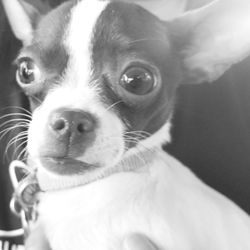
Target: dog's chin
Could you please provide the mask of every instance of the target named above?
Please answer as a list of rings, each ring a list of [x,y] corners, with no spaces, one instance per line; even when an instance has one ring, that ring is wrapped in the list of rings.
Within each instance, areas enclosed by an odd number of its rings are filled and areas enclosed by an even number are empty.
[[[54,157],[48,156],[38,157],[30,156],[29,161],[30,164],[33,165],[36,172],[36,176],[41,190],[46,191],[64,190],[65,189],[77,187],[94,182],[107,176],[115,172],[114,168],[120,160],[110,162],[106,162],[93,164],[88,163],[78,158],[60,157]]]
[[[57,175],[68,176],[78,175],[80,174],[82,175],[90,172],[98,168],[98,166],[96,165],[92,165],[88,163],[71,158],[65,157],[42,157],[41,156],[40,161],[43,167],[50,172],[51,172]]]
[[[71,176],[91,174],[93,172],[99,172],[103,170],[101,169],[111,168],[116,165],[120,163],[123,159],[128,157],[132,154],[140,153],[139,147],[138,149],[137,144],[133,143],[128,146],[123,150],[119,150],[120,153],[115,152],[115,154],[110,154],[109,160],[105,159],[99,162],[92,163],[93,159],[88,159],[85,155],[84,159],[75,158],[68,156],[60,156],[51,154],[45,155],[41,155],[38,157],[33,157],[38,160],[40,166],[50,173],[60,176],[66,176],[70,177]]]

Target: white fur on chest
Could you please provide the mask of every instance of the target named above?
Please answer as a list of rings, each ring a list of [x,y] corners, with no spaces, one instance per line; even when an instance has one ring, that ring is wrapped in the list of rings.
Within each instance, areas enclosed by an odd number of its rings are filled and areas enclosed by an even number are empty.
[[[229,250],[250,249],[250,245],[246,239],[250,234],[250,220],[247,215],[240,210],[231,202],[221,195],[206,186],[176,160],[164,153],[148,168],[142,169],[138,172],[120,173],[76,189],[45,194],[42,198],[40,208],[40,218],[53,250],[91,250],[103,250],[120,249],[124,237],[132,233],[141,233],[147,235],[160,249],[189,250],[198,249]]]

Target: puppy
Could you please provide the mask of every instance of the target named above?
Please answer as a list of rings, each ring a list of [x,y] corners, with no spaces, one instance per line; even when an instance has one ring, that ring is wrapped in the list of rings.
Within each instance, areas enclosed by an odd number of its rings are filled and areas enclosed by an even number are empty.
[[[137,233],[147,236],[159,249],[250,250],[250,217],[228,199],[204,184],[182,164],[162,150],[162,145],[170,141],[170,129],[177,88],[182,84],[197,83],[215,80],[233,64],[247,56],[250,50],[250,4],[248,0],[227,0],[215,1],[208,5],[170,21],[165,21],[152,6],[146,5],[141,1],[134,3],[91,0],[69,1],[43,15],[33,6],[17,0],[3,1],[14,35],[23,42],[23,47],[17,58],[17,82],[29,98],[33,114],[28,133],[28,151],[31,165],[36,171],[40,187],[44,192],[40,197],[37,226],[42,228],[53,250],[89,249],[102,250],[121,249],[123,239],[129,235]]]

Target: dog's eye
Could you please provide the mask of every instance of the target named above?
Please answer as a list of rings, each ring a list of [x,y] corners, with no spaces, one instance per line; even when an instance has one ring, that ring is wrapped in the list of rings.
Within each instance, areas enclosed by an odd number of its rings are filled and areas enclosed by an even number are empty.
[[[16,77],[19,84],[22,85],[32,84],[34,82],[40,77],[40,72],[38,68],[32,59],[30,58],[25,57],[18,60],[17,67]]]
[[[148,70],[142,67],[132,67],[128,69],[122,74],[122,75],[120,79],[120,83],[123,88],[129,92],[134,94],[137,95],[145,95],[151,92],[154,88],[156,84],[155,78],[153,74]]]

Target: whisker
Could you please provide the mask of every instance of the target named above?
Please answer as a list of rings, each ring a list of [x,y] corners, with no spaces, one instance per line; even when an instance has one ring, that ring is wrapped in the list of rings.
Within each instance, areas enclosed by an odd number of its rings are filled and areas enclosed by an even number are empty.
[[[19,156],[20,158],[23,153],[23,156],[22,161],[23,159],[27,159],[28,155],[27,147],[26,145],[20,153],[20,156],[18,154],[18,158],[16,159],[20,159]]]
[[[7,146],[8,146],[14,143],[14,144],[18,142],[19,140],[20,142],[20,138],[27,137],[28,134],[24,132],[27,132],[25,131],[21,133],[20,133],[15,136],[8,142]]]
[[[144,131],[128,131],[124,133],[127,134],[138,135],[139,134],[140,135],[151,136],[152,134],[148,132]]]
[[[7,114],[0,116],[0,121],[5,121],[0,124],[1,131],[0,132],[0,140],[1,140],[10,133],[11,137],[6,146],[3,156],[7,157],[8,161],[9,159],[8,152],[12,147],[14,148],[13,157],[15,157],[20,150],[27,142],[27,137],[28,133],[27,130],[31,121],[32,117],[31,116],[31,112],[21,107],[17,107],[13,106],[8,109],[14,108],[18,109],[26,113],[16,112],[15,112]],[[21,155],[20,156],[26,151],[21,150],[21,152],[17,155]],[[19,130],[20,131],[17,135],[16,132]],[[12,136],[12,133],[15,133],[16,135]],[[4,108],[7,109],[9,108]],[[9,119],[7,120],[4,119]]]
[[[15,157],[18,151],[21,147],[27,143],[27,140],[24,141],[17,146],[14,151],[13,156]]]
[[[32,100],[33,99],[39,103],[40,105],[42,103],[42,99],[41,101],[38,97],[34,96],[32,96]]]
[[[13,145],[14,145],[19,141],[25,138],[27,138],[27,134],[18,134],[18,135],[12,138],[8,143],[6,147],[6,149],[7,149]]]
[[[6,125],[10,123],[18,122],[22,122],[28,125],[30,122],[30,120],[22,119],[15,118],[17,119],[12,119],[5,122],[0,125],[0,128],[5,126]]]
[[[140,147],[149,152],[153,152],[154,150],[145,146],[146,145],[143,145],[139,139],[132,137],[125,136],[124,138],[126,140],[124,141],[137,143],[136,146],[136,147]]]
[[[22,113],[19,113],[15,112],[17,113],[12,113],[6,114],[2,116],[0,116],[0,120],[11,116],[23,116],[29,118],[30,119],[33,117],[31,115]]]
[[[14,158],[17,153],[19,149],[24,143],[21,143],[18,147],[17,146],[12,154],[12,155]],[[5,156],[9,156],[7,155],[8,153],[9,148],[10,150],[10,145],[5,151],[4,154]],[[22,138],[22,140],[21,141],[25,139],[26,138]],[[27,141],[28,140],[24,141],[27,142]]]
[[[129,137],[139,140],[143,140],[149,137],[146,136],[137,134],[128,135],[130,134],[125,135],[127,134],[124,134],[124,137]]]
[[[20,158],[22,157],[21,156],[24,154],[25,157],[25,155],[27,152],[27,147],[25,146],[17,156],[16,159],[19,160],[24,160]],[[27,144],[27,141],[26,142]],[[24,158],[24,157],[23,157],[23,158]]]
[[[151,133],[141,130],[134,130],[130,131],[126,131],[125,133],[140,133],[144,134],[151,135]]]
[[[3,136],[7,133],[18,128],[28,128],[28,125],[26,124],[18,124],[20,123],[16,124],[10,127],[6,128],[0,132],[1,137],[0,138],[1,140]]]
[[[121,103],[122,103],[121,99],[120,101],[118,101],[109,106],[105,111],[106,113],[108,111],[117,105]]]
[[[122,100],[118,101],[114,103],[107,107],[101,115],[105,115],[106,113],[107,112],[113,108],[117,105],[123,101],[120,101]]]
[[[8,151],[11,146],[13,145],[17,146],[15,145],[20,141],[25,140],[23,139],[27,139],[27,135],[28,135],[26,131],[19,133],[11,139],[8,143],[5,150],[6,155]]]
[[[1,141],[5,135],[6,136],[9,132],[13,132],[14,129],[18,127],[15,126],[17,125],[13,126],[9,128],[7,128],[2,131],[1,130],[0,136],[1,134],[0,139]]]
[[[1,109],[1,110],[16,109],[22,110],[23,111],[31,115],[32,114],[29,110],[19,106],[8,106]]]
[[[13,122],[13,124],[10,124],[8,125],[9,127],[4,128],[7,129],[13,126],[19,126],[17,125],[23,126],[27,126],[28,127],[30,123],[25,121],[20,120],[20,122],[15,121],[17,122]]]
[[[128,43],[128,45],[133,44],[138,42],[147,41],[155,41],[159,42],[164,43],[165,46],[166,42],[166,41],[160,39],[148,38],[144,38],[140,39],[134,40]]]
[[[8,133],[12,133],[13,132],[17,129],[23,128],[21,129],[26,129],[29,127],[25,124],[26,125],[19,124],[17,124],[13,126],[5,129],[0,132],[0,140],[1,140],[6,136],[7,136]]]

